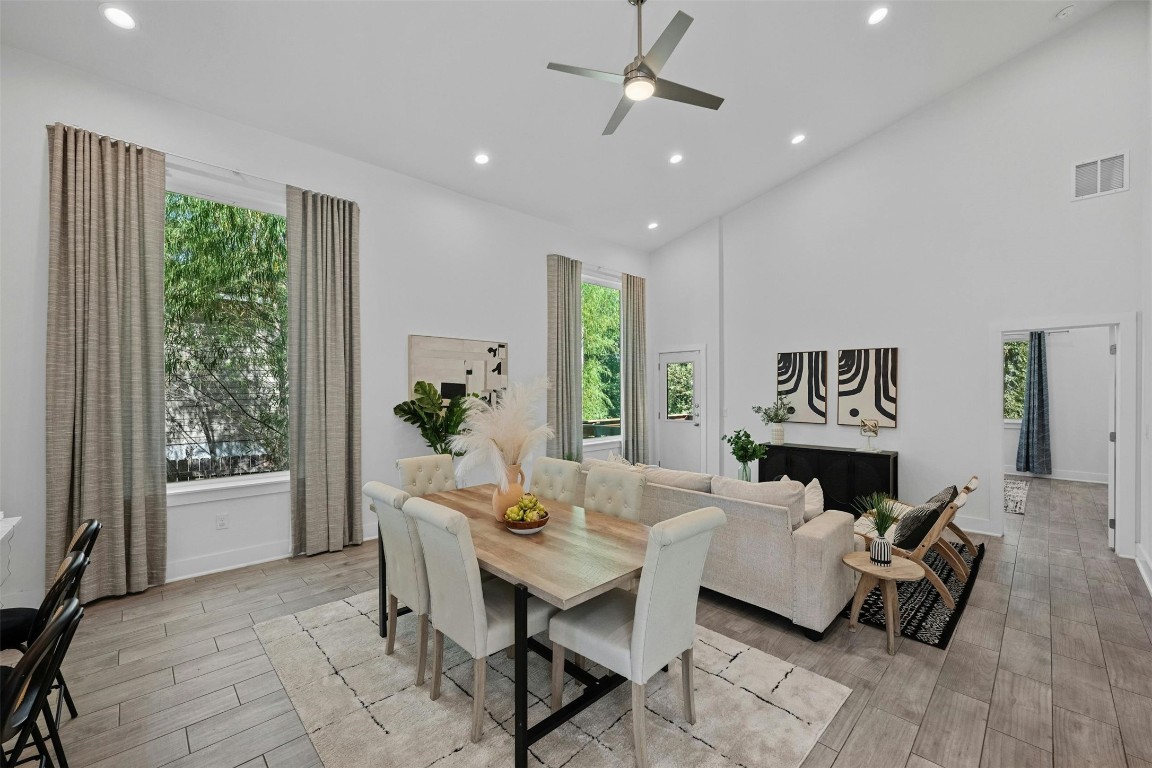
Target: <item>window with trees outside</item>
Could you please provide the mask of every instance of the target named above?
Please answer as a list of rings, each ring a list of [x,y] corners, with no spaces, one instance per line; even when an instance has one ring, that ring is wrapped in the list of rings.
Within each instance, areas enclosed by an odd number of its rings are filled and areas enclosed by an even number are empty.
[[[583,391],[582,414],[584,439],[619,437],[621,433],[620,330],[621,325],[620,292],[618,288],[587,282],[582,285],[583,353],[582,383]]]
[[[165,261],[165,406],[167,481],[174,482],[287,470],[288,455],[287,302],[286,220],[281,216],[171,192],[166,197]]]
[[[1028,360],[1028,340],[1004,340],[1003,345],[1003,367],[1004,375],[1003,398],[1003,420],[1008,421],[1020,421],[1023,416]]]

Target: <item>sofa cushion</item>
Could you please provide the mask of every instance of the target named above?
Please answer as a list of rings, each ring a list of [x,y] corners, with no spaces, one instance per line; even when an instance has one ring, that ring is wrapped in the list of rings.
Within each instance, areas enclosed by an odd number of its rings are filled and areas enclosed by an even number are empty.
[[[824,512],[824,493],[817,477],[805,486],[804,522],[808,522]],[[781,475],[779,480],[786,481],[791,479],[786,475]]]
[[[706,493],[711,493],[712,476],[707,474],[667,469],[651,465],[642,465],[642,471],[648,483]]]
[[[804,485],[796,481],[779,481],[756,483],[713,475],[711,483],[711,494],[782,507],[788,510],[792,529],[794,530],[804,524]]]
[[[581,470],[587,472],[596,466],[604,466],[611,469],[638,472],[642,472],[642,467],[627,462],[623,460],[585,459],[581,464]]]

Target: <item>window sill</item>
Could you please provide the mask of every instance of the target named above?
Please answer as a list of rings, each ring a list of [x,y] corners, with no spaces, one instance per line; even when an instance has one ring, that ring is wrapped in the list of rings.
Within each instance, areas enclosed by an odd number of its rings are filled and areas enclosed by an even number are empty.
[[[174,507],[271,494],[288,493],[290,489],[290,472],[285,471],[243,476],[236,476],[167,484],[167,502],[169,507]]]
[[[583,446],[601,447],[613,444],[618,444],[622,443],[622,436],[609,436],[611,437],[589,438],[583,440]]]
[[[1020,429],[1022,424],[1022,420],[1012,420],[1007,419],[1003,420],[1004,429]]]

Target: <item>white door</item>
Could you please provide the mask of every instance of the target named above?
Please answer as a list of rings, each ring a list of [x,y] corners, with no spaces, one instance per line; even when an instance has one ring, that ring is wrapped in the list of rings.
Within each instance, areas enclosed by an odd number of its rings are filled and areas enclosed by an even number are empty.
[[[1117,355],[1119,330],[1118,326],[1110,326],[1109,331],[1111,378],[1112,390],[1110,394],[1108,447],[1108,543],[1110,548],[1115,549],[1116,499],[1115,489],[1116,481],[1116,438],[1117,420],[1116,413],[1118,397],[1117,380]]]
[[[705,428],[704,424],[705,404],[705,377],[703,351],[697,350],[659,353],[659,389],[657,393],[657,453],[659,465],[665,468],[702,472],[706,464]]]

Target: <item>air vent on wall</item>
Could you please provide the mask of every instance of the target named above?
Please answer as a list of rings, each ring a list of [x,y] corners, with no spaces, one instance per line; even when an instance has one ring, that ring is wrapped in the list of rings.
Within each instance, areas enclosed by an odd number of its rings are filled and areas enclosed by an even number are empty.
[[[1127,152],[1097,160],[1093,160],[1075,165],[1073,171],[1073,200],[1124,191],[1128,190]]]

